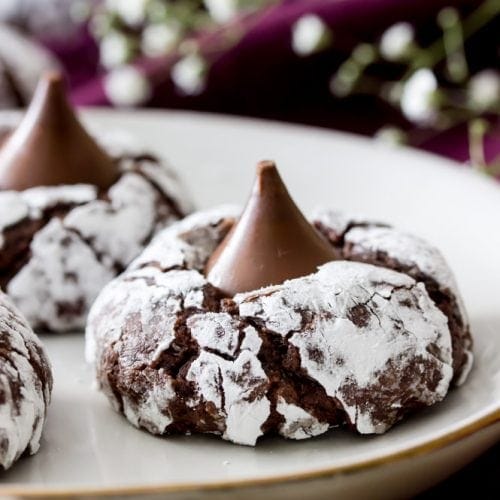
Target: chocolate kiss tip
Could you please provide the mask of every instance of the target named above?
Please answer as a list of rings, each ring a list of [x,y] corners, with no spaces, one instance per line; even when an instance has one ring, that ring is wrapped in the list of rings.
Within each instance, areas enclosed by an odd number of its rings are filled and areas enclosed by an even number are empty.
[[[117,179],[119,172],[113,160],[101,149],[80,124],[66,97],[64,79],[59,72],[52,71],[44,74],[40,80],[31,103],[21,123],[3,144],[0,150],[0,190],[24,190],[32,187],[77,184],[92,184],[101,189],[106,189]]]
[[[287,280],[307,275],[316,271],[317,267],[336,258],[335,251],[304,217],[291,198],[273,161],[261,161],[257,167],[257,177],[250,197],[240,218],[212,255],[207,264],[206,271],[208,281],[228,295],[255,290],[266,286],[280,284]]]
[[[61,90],[64,95],[64,78],[61,72],[53,70],[50,71],[47,71],[43,73],[39,81],[39,85],[44,85],[56,89]]]
[[[276,172],[277,174],[277,168],[275,162],[274,162],[270,160],[263,160],[258,163],[257,168],[257,175],[261,175],[267,171],[271,171],[272,170]]]
[[[63,77],[61,72],[53,70],[48,70],[50,71],[46,71],[42,76],[42,79],[50,83],[62,83],[63,81]]]

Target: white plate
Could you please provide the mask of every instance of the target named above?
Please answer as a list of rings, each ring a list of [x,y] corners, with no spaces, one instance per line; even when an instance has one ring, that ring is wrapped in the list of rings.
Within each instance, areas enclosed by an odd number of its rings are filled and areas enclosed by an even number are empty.
[[[408,150],[393,150],[360,138],[316,129],[193,113],[93,111],[85,114],[90,123],[106,129],[121,128],[133,133],[139,141],[168,157],[178,167],[200,208],[224,202],[243,202],[248,194],[257,160],[275,158],[294,198],[306,212],[316,205],[332,206],[387,220],[425,237],[439,246],[454,268],[470,314],[475,339],[476,365],[467,384],[449,395],[445,402],[399,425],[385,435],[371,438],[355,436],[343,431],[332,431],[324,436],[304,442],[265,439],[254,449],[226,443],[209,436],[158,438],[131,427],[121,416],[114,413],[103,396],[92,388],[91,376],[83,361],[83,340],[81,335],[43,336],[55,368],[55,388],[40,452],[34,457],[23,459],[1,477],[0,494],[113,493],[157,493],[186,498],[231,496],[236,488],[240,497],[259,495],[294,498],[330,495],[408,496],[443,478],[500,438],[500,254],[500,189],[486,178],[437,157]]]

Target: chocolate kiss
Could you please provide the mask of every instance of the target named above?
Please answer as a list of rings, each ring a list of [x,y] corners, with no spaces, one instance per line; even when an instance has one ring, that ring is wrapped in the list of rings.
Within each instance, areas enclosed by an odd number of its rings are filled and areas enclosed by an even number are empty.
[[[273,162],[265,161],[260,163],[257,168],[257,177],[250,197],[240,218],[212,255],[207,264],[206,271],[208,281],[231,297],[240,292],[252,291],[270,285],[282,284],[285,280],[312,274],[320,265],[335,259],[336,255],[332,248],[304,217],[291,198]]]
[[[24,190],[30,187],[82,183],[95,185],[102,189],[108,188],[118,177],[118,169],[114,162],[95,142],[80,124],[66,98],[62,76],[57,73],[47,73],[40,81],[32,101],[22,122],[4,143],[0,151],[0,190]]]

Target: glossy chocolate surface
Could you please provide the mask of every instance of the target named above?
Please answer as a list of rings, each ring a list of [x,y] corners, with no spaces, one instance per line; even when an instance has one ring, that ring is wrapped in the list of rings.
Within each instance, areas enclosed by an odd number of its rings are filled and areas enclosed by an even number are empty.
[[[59,73],[47,73],[40,81],[32,101],[21,123],[0,147],[0,189],[21,191],[32,187],[82,183],[95,185],[102,189],[108,188],[118,177],[118,169],[114,162],[97,144],[85,130],[78,120],[66,97],[63,79]]]
[[[239,293],[258,289],[270,285],[280,284],[287,280],[313,273],[320,265],[335,259],[337,255],[329,244],[304,217],[290,196],[273,162],[265,161],[260,163],[257,168],[257,177],[250,197],[240,218],[210,258],[207,264],[206,271],[208,280],[229,296]]]

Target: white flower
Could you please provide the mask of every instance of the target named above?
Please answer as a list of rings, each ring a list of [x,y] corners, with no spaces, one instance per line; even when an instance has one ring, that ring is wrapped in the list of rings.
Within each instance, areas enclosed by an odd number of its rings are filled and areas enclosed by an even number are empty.
[[[500,74],[496,71],[492,69],[487,69],[476,74],[470,79],[468,91],[471,102],[480,110],[485,110],[500,104]]]
[[[375,140],[391,145],[399,145],[404,143],[406,138],[404,132],[400,129],[396,127],[392,126],[384,126],[375,133],[374,138]]]
[[[112,103],[117,106],[123,106],[127,107],[134,106],[144,103],[148,99],[151,94],[151,88],[146,78],[136,67],[128,66],[122,66],[112,70],[106,77],[104,83],[104,88],[107,96]]]
[[[201,93],[205,86],[206,64],[204,60],[197,54],[190,54],[177,62],[172,68],[171,77],[176,86],[184,93],[188,95],[196,95]]]
[[[413,42],[414,36],[414,29],[408,22],[401,22],[395,24],[386,30],[383,34],[380,41],[380,52],[384,58],[390,61],[396,61],[400,60],[406,56]]]
[[[144,20],[146,15],[146,7],[149,0],[106,0],[106,7],[110,10],[116,12],[127,25],[134,26],[141,24]]]
[[[438,88],[438,84],[435,76],[432,71],[426,68],[423,68],[416,71],[408,80],[404,85],[401,98],[401,108],[405,116],[412,122],[424,124],[432,122],[436,117],[435,95]]]
[[[295,53],[302,56],[310,55],[319,49],[322,43],[328,35],[328,28],[318,15],[308,14],[299,18],[294,24],[292,28],[292,48]]]
[[[164,54],[170,51],[176,44],[179,38],[180,31],[178,26],[173,24],[168,25],[166,24],[152,24],[145,28],[142,35],[142,49],[145,54],[152,57]]]
[[[112,68],[122,64],[126,61],[129,54],[129,44],[126,36],[117,32],[111,32],[102,39],[99,46],[100,54],[100,61],[103,66],[107,68]]]
[[[204,3],[211,17],[217,22],[222,24],[230,20],[234,17],[238,10],[238,0],[204,0]]]
[[[82,0],[76,0],[69,5],[69,10],[70,16],[73,21],[78,24],[82,23],[88,20],[90,16],[92,11],[92,7],[88,1]]]
[[[89,28],[94,37],[99,39],[103,37],[111,28],[111,20],[109,16],[102,12],[98,12],[90,18],[89,23]]]

